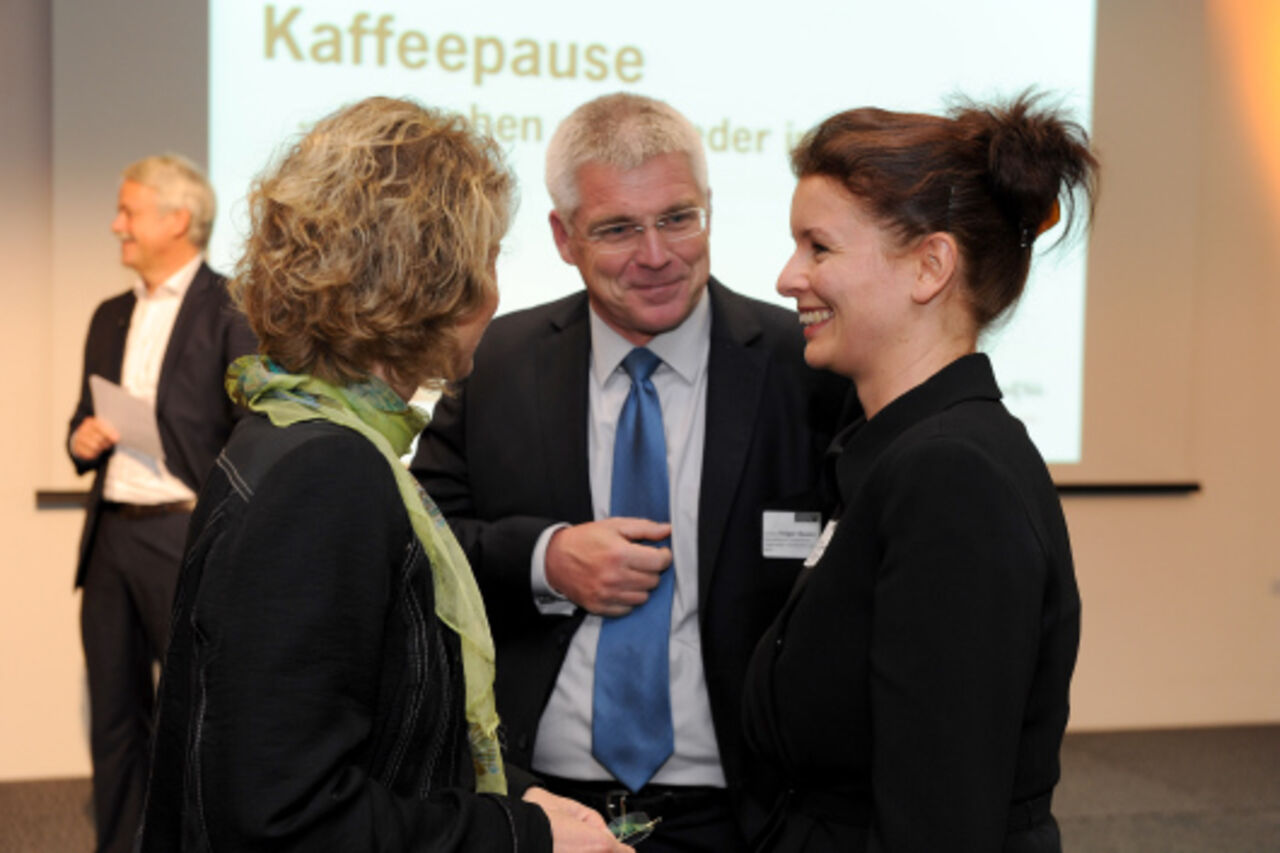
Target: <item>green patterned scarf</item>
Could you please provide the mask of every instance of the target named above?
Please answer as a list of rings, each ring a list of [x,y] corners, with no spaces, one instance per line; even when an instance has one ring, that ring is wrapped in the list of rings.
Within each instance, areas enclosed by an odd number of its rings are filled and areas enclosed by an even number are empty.
[[[389,462],[413,528],[430,559],[435,595],[435,614],[460,637],[465,683],[466,718],[478,792],[506,793],[506,780],[497,736],[498,720],[493,689],[495,652],[481,595],[468,562],[439,509],[401,462],[416,435],[428,424],[428,417],[401,399],[386,383],[374,376],[363,382],[339,387],[311,376],[288,374],[276,363],[258,356],[242,356],[227,371],[226,386],[232,401],[268,416],[273,424],[282,427],[302,421],[323,419],[349,428],[368,438]]]

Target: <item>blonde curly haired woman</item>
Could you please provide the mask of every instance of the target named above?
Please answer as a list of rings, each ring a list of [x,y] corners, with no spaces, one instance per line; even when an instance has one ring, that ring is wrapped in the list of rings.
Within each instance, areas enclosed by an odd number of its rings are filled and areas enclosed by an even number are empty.
[[[251,233],[232,288],[261,343],[261,356],[242,358],[228,371],[228,393],[251,413],[238,424],[199,499],[175,603],[174,633],[164,671],[140,850],[538,851],[623,849],[593,812],[535,787],[501,759],[493,697],[493,647],[482,601],[465,558],[437,509],[399,461],[427,419],[406,402],[421,385],[443,386],[469,372],[472,353],[498,302],[493,264],[509,220],[513,181],[492,141],[474,132],[462,119],[401,100],[372,97],[319,121],[252,190]]]

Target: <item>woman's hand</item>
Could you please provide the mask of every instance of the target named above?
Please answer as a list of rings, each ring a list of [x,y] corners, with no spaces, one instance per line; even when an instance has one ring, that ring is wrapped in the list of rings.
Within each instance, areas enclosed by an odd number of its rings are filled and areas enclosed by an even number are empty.
[[[617,841],[607,827],[602,817],[595,811],[576,801],[555,795],[542,788],[530,787],[522,798],[542,808],[550,820],[553,837],[554,850],[558,853],[623,853],[634,849]]]

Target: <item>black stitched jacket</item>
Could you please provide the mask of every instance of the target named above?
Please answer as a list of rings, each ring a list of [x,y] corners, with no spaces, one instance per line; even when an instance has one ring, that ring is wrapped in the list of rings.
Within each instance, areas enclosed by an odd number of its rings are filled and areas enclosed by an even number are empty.
[[[988,357],[973,353],[957,360],[837,438],[834,471],[843,508],[827,544],[812,569],[803,572],[782,612],[757,646],[743,695],[746,738],[773,771],[752,798],[773,809],[775,821],[754,847],[772,853],[1060,853],[1062,847],[1051,804],[1080,630],[1081,604],[1063,512],[1047,468],[1022,425],[1004,408]]]
[[[277,428],[258,415],[238,424],[199,497],[178,586],[171,643],[161,686],[151,775],[140,840],[140,851],[550,851],[550,827],[540,809],[517,799],[476,794],[466,734],[462,669],[457,637],[434,614],[431,566],[412,529],[387,461],[363,435],[322,421]]]

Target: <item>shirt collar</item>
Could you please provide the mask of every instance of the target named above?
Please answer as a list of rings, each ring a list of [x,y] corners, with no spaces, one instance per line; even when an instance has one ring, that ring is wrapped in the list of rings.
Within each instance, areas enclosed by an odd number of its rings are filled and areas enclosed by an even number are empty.
[[[135,280],[134,291],[138,299],[161,297],[173,297],[182,298],[194,279],[203,260],[203,256],[197,253],[193,258],[168,277],[156,290],[153,296],[148,290],[145,282],[139,277]]]
[[[692,383],[706,366],[709,352],[711,320],[710,300],[704,287],[690,315],[677,327],[654,337],[646,346],[685,381]],[[602,385],[621,363],[634,346],[606,323],[591,306],[590,317],[592,371],[597,382]]]

